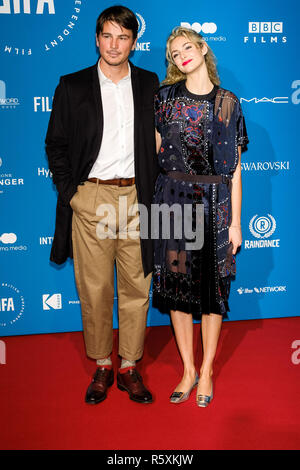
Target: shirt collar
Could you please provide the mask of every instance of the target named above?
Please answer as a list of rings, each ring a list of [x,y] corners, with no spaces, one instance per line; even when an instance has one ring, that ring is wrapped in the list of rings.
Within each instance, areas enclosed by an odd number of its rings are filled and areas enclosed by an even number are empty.
[[[108,84],[109,83],[113,83],[111,79],[105,76],[100,67],[100,63],[101,57],[98,62],[98,64],[97,68],[100,85]],[[121,79],[119,83],[124,82],[130,81],[131,79],[131,67],[128,61],[128,74],[122,79]]]

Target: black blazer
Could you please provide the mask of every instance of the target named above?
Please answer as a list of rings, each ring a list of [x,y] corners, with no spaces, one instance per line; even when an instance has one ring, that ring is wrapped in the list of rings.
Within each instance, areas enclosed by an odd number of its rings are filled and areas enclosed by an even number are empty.
[[[103,130],[103,114],[100,87],[97,69],[98,62],[96,65],[62,77],[56,89],[46,139],[46,152],[48,157],[50,170],[53,175],[53,180],[58,192],[55,233],[51,251],[50,260],[58,264],[65,262],[68,257],[72,257],[72,239],[71,235],[72,211],[69,202],[77,190],[77,186],[86,179],[98,155],[101,145]],[[130,62],[131,68],[131,75],[134,103],[134,150],[136,183],[138,202],[144,204],[148,208],[150,228],[150,206],[152,202],[155,181],[159,170],[155,148],[154,101],[154,95],[158,88],[159,82],[156,74],[134,66]],[[152,270],[152,242],[149,234],[148,239],[141,239],[141,245],[144,274],[148,275]]]

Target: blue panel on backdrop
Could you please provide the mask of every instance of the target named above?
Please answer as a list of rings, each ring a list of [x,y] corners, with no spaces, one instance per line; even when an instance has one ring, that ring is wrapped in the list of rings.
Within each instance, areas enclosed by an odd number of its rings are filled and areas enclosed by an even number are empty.
[[[243,243],[237,258],[237,275],[231,288],[229,320],[237,320],[300,315],[297,297],[298,280],[297,237],[299,230],[296,194],[298,178],[300,174],[298,148],[300,97],[300,68],[297,54],[299,47],[298,16],[294,1],[277,2],[253,0],[244,12],[237,0],[228,0],[224,11],[224,2],[201,2],[194,0],[184,4],[178,0],[162,2],[155,0],[147,3],[134,0],[123,2],[136,13],[140,26],[137,47],[131,59],[136,65],[156,72],[162,81],[165,76],[165,41],[173,27],[183,24],[201,32],[215,53],[222,86],[231,90],[240,98],[246,120],[250,142],[249,149],[242,157],[243,187],[243,206],[242,215]],[[100,11],[112,4],[108,1],[68,0],[1,0],[0,5],[0,122],[2,131],[0,153],[0,197],[1,215],[0,240],[0,334],[5,335],[74,331],[82,330],[79,300],[74,280],[73,262],[69,260],[62,266],[55,266],[49,259],[54,230],[56,195],[44,149],[44,141],[52,104],[53,95],[60,76],[96,63],[98,57],[95,42],[95,24]],[[169,324],[169,316],[150,308],[147,325]],[[114,307],[114,327],[117,327],[117,300]]]

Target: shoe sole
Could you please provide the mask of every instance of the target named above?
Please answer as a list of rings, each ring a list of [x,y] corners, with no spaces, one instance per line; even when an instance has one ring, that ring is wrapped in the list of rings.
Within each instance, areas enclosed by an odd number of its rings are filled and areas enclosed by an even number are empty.
[[[126,391],[129,395],[129,397],[132,401],[143,404],[148,404],[153,403],[153,400],[145,401],[140,401],[130,396],[130,392],[123,386],[119,384],[117,384],[117,388],[122,391]]]

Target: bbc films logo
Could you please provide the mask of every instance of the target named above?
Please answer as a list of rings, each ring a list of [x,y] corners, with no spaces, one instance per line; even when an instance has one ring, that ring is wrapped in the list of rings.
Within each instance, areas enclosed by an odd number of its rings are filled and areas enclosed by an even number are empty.
[[[78,23],[82,7],[84,0],[2,0],[0,8],[0,21],[5,21],[5,29],[0,44],[0,53],[13,56],[30,56],[39,53],[46,53],[60,46],[67,38],[71,36]],[[25,38],[18,26],[20,17],[24,17],[24,25],[28,30],[37,31],[39,33],[26,36]]]
[[[196,32],[201,34],[206,42],[212,41],[216,41],[225,42],[227,39],[227,37],[222,35],[216,35],[217,30],[218,28],[216,23],[212,22],[206,22],[202,23],[196,22],[192,23],[192,24],[188,22],[182,22],[180,23],[181,27],[182,27],[194,30]]]
[[[49,294],[43,294],[42,299],[43,306],[43,310],[61,310],[62,308],[62,296],[60,293],[56,293],[51,295]]]
[[[22,316],[24,312],[25,307],[25,303],[24,298],[21,294],[20,290],[16,287],[11,284],[5,283],[0,283],[0,327],[6,327],[15,324]]]
[[[250,240],[245,240],[244,245],[245,249],[264,248],[280,248],[280,239],[271,239],[271,237],[274,233],[277,227],[276,221],[274,217],[270,214],[260,216],[256,214],[251,219],[249,223],[249,229],[254,239]]]
[[[244,44],[285,44],[287,41],[287,36],[284,35],[283,30],[283,22],[277,21],[278,22],[265,21],[261,22],[257,21],[253,21],[248,23],[248,35],[244,36],[243,40]]]
[[[0,108],[3,109],[16,109],[19,105],[20,104],[18,98],[14,97],[7,97],[6,87],[6,83],[2,80],[0,80]]]
[[[143,16],[139,13],[135,13],[137,21],[138,21],[138,31],[136,47],[135,46],[135,51],[150,51],[150,47],[151,43],[149,42],[141,42],[140,40],[144,34],[146,30],[146,22]]]

